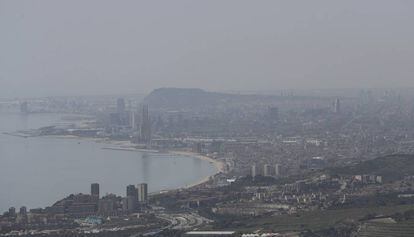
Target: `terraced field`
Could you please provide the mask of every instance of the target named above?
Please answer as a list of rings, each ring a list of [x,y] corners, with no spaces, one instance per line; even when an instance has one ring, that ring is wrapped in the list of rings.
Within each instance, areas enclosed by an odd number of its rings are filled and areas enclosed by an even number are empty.
[[[414,221],[405,221],[407,222],[395,223],[367,223],[363,224],[363,225],[359,231],[357,236],[360,237],[413,237],[414,235]]]
[[[231,229],[246,230],[252,231],[250,230],[264,229],[273,230],[278,232],[297,231],[302,231],[307,229],[314,230],[319,230],[328,228],[337,224],[357,221],[368,215],[390,215],[398,212],[402,213],[408,210],[414,210],[414,205],[401,205],[397,206],[390,206],[370,208],[359,208],[335,210],[319,211],[306,212],[293,215],[287,215],[271,217],[257,218],[251,218],[233,223],[227,227]]]

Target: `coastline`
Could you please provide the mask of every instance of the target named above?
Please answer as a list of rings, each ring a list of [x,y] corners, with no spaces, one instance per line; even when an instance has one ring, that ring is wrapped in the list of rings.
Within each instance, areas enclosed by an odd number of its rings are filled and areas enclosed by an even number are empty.
[[[182,187],[174,188],[166,190],[162,190],[151,193],[151,195],[156,194],[163,193],[175,190],[184,189],[189,189],[207,182],[213,177],[218,174],[224,172],[225,167],[225,163],[223,162],[201,154],[189,151],[169,150],[162,151],[158,150],[150,149],[145,149],[137,148],[135,143],[134,144],[129,141],[122,141],[112,140],[107,138],[103,138],[83,137],[72,135],[49,135],[45,136],[38,136],[48,138],[71,139],[82,141],[92,141],[98,143],[109,145],[102,148],[102,149],[122,151],[138,152],[157,153],[162,153],[174,155],[178,155],[184,157],[193,158],[209,162],[215,167],[216,171],[214,174],[205,177],[196,182]]]
[[[185,187],[186,189],[194,187],[202,184],[208,182],[211,178],[220,173],[224,173],[225,167],[225,163],[221,161],[214,159],[210,157],[193,152],[187,151],[176,151],[172,150],[174,151],[169,151],[167,152],[171,154],[180,155],[185,157],[196,158],[202,160],[207,161],[214,165],[217,171],[215,174],[206,177],[199,181],[192,184],[188,185]]]

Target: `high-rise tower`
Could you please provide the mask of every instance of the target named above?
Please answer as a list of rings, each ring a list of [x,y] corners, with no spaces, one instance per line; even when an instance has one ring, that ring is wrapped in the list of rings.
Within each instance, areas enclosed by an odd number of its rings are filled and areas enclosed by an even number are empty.
[[[256,164],[253,164],[251,168],[251,174],[252,178],[255,178],[257,174],[257,171]]]
[[[334,101],[333,108],[334,113],[340,113],[341,111],[340,99],[338,98]]]
[[[146,183],[142,183],[138,185],[137,185],[139,201],[142,202],[147,202],[148,200],[148,184]]]
[[[138,201],[138,191],[134,185],[128,185],[126,191],[126,197],[124,201],[124,209],[126,209],[128,211],[132,211],[136,209]]]
[[[140,129],[140,139],[142,143],[149,144],[151,143],[151,123],[149,113],[148,105],[143,105],[142,114],[141,124]]]
[[[117,112],[118,114],[122,114],[125,113],[125,100],[122,98],[118,98],[117,101]]]
[[[275,164],[275,174],[276,178],[278,176],[280,176],[280,165],[279,164]]]
[[[100,193],[99,185],[98,183],[95,183],[91,184],[91,196],[96,198],[99,199]]]
[[[135,197],[137,198],[138,197],[138,193],[136,187],[133,185],[128,185],[126,190],[126,194],[127,198],[129,196]]]

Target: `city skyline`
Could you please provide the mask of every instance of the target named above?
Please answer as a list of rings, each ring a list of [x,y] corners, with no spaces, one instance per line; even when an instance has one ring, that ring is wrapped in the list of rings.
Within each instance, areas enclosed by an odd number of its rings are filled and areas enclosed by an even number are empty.
[[[386,237],[414,236],[414,26],[414,0],[351,0],[343,1],[321,0],[225,0],[176,0],[172,1],[132,0],[62,0],[0,0],[0,237],[189,237]]]

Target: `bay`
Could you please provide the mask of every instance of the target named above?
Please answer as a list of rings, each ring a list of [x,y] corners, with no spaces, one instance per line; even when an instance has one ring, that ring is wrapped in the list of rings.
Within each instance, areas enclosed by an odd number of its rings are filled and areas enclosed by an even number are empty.
[[[217,173],[214,165],[207,161],[178,155],[155,153],[146,153],[134,151],[124,151],[101,149],[108,145],[83,139],[72,139],[41,137],[24,138],[2,134],[6,132],[14,132],[19,130],[32,129],[60,123],[63,115],[55,114],[34,114],[24,115],[17,113],[0,113],[0,211],[3,212],[12,206],[16,207],[25,206],[32,208],[50,206],[56,201],[73,193],[90,193],[90,184],[96,182],[100,184],[101,194],[110,193],[125,196],[126,188],[128,184],[148,183],[150,192],[179,188],[196,183],[206,177]]]

